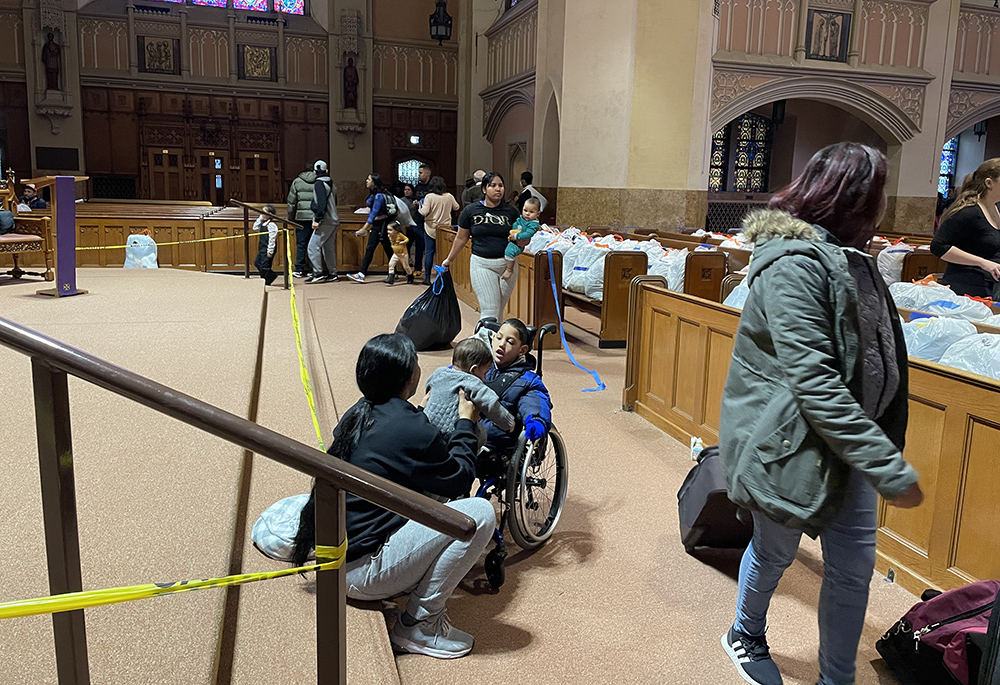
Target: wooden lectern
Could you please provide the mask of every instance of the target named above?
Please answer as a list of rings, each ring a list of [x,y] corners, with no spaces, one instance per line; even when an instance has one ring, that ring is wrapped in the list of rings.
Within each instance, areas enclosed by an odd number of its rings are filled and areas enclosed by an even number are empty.
[[[32,184],[39,190],[46,187],[53,187],[51,198],[52,213],[55,226],[55,288],[40,290],[36,294],[60,297],[66,297],[81,294],[87,294],[87,290],[78,290],[76,286],[76,221],[75,206],[76,200],[75,183],[90,178],[86,176],[45,176],[32,179],[22,180],[21,184]]]

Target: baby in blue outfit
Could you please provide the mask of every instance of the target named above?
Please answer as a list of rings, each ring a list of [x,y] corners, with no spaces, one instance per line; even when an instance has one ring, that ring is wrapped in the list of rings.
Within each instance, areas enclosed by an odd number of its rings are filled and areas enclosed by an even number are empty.
[[[523,206],[522,215],[514,224],[509,236],[509,243],[505,250],[506,268],[502,276],[505,281],[513,276],[513,270],[517,256],[523,253],[524,249],[518,245],[516,241],[530,240],[540,229],[538,218],[540,214],[540,201],[534,197],[528,197]]]

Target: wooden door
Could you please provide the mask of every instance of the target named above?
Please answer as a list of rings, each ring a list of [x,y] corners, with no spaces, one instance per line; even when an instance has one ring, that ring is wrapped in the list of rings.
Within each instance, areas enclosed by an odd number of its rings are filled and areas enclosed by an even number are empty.
[[[181,163],[183,151],[177,148],[147,148],[148,159],[150,199],[161,200],[183,200],[182,179],[182,168]]]
[[[200,200],[208,201],[217,206],[225,206],[231,196],[230,177],[230,170],[228,162],[228,152],[219,150],[196,150],[195,154],[196,162],[196,179]]]
[[[241,156],[241,168],[242,198],[244,202],[259,203],[275,203],[277,184],[275,158],[274,153],[257,153],[243,152]],[[280,199],[276,204],[280,204]]]

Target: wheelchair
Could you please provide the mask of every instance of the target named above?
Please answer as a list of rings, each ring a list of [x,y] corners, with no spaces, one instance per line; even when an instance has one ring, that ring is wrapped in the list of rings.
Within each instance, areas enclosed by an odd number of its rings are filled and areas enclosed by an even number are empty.
[[[507,454],[484,448],[478,459],[478,476],[480,485],[476,496],[491,500],[495,498],[499,506],[498,525],[493,535],[494,547],[486,556],[484,569],[491,588],[499,589],[505,582],[504,561],[507,555],[503,530],[507,529],[518,546],[526,550],[535,550],[546,542],[557,525],[565,503],[569,471],[565,443],[553,424],[548,433],[536,441],[528,441],[522,431],[513,453]],[[534,372],[542,377],[542,342],[545,336],[557,331],[555,324],[547,324],[539,329],[528,327],[528,359],[534,361]],[[483,328],[495,333],[502,325],[491,318],[478,322],[476,334]],[[532,342],[537,338],[537,358],[531,355]]]

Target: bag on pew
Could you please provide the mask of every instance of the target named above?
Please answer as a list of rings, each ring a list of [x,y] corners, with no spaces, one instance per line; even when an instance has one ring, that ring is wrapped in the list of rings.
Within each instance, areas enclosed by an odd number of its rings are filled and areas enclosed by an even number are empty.
[[[939,316],[984,322],[992,319],[993,315],[991,308],[984,304],[967,297],[961,296],[954,300],[950,299],[939,300],[929,303],[919,310],[923,312]]]
[[[571,272],[580,253],[591,246],[590,240],[583,235],[573,241],[569,247],[562,250],[563,256],[563,272],[564,288],[566,278]]]
[[[664,256],[649,266],[648,273],[652,275],[659,275],[666,278],[668,289],[675,292],[683,292],[685,278],[686,264],[688,253],[687,247],[679,250],[668,250]]]
[[[743,310],[750,291],[749,286],[742,282],[740,282],[726,298],[722,304]]]
[[[929,285],[899,282],[891,284],[889,289],[895,303],[898,307],[920,311],[927,305],[934,301],[943,300],[957,301],[960,296],[956,295],[951,289],[943,285]]]
[[[886,248],[879,252],[876,259],[877,267],[884,280],[887,285],[900,282],[904,260],[907,255],[914,251],[914,247],[905,243],[900,243]]]
[[[902,685],[939,685],[958,682],[962,685],[981,685],[979,677],[984,654],[989,655],[987,637],[990,622],[1000,588],[1000,581],[988,580],[974,583],[942,593],[932,590],[925,591],[921,597],[922,601],[916,604],[876,642],[876,649]]]
[[[692,468],[678,492],[678,501],[681,541],[689,555],[697,547],[702,546],[718,548],[745,548],[749,543],[753,534],[752,517],[749,512],[742,511],[729,500],[718,447],[705,447],[698,455],[698,463]]]
[[[603,263],[604,258],[610,251],[609,247],[597,244],[584,244],[582,248],[576,252],[572,270],[568,272],[564,270],[563,287],[573,292],[584,293],[587,275],[591,267],[598,262]]]
[[[526,249],[528,252],[535,253],[543,251],[547,246],[558,238],[556,234],[542,230],[535,234],[531,239]]]
[[[605,259],[599,259],[589,268],[585,275],[584,282],[584,294],[589,298],[599,301],[603,301],[603,291],[605,267]]]
[[[907,352],[911,356],[934,362],[938,362],[950,346],[959,341],[977,334],[977,329],[970,321],[938,317],[916,319],[902,325]]]
[[[649,240],[641,243],[639,248],[647,254],[649,264],[651,264],[663,257],[666,253],[666,249],[656,240]]]
[[[157,255],[157,247],[154,240],[151,236],[144,234],[135,234],[129,236],[126,242],[126,254],[123,268],[158,268]]]
[[[971,336],[952,344],[945,352],[939,361],[943,365],[1000,380],[1000,335],[983,333]]]

